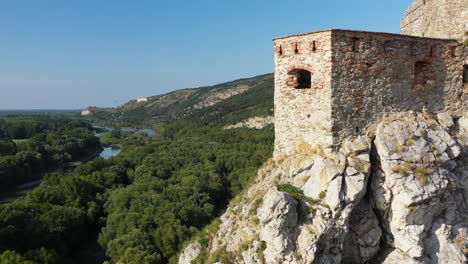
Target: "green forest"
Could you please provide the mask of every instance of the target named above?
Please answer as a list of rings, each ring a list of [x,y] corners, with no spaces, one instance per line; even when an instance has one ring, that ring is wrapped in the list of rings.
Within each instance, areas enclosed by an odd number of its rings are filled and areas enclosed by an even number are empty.
[[[101,148],[98,140],[94,135],[93,129],[89,122],[72,118],[31,117],[27,119],[0,119],[0,190],[10,188],[34,178],[37,178],[38,174],[58,168],[65,163],[94,153]]]
[[[216,125],[202,125],[192,122],[177,121],[158,125],[158,135],[151,137],[136,135],[119,141],[123,152],[107,160],[99,157],[77,167],[69,173],[47,175],[39,186],[28,193],[26,197],[5,205],[0,205],[0,263],[71,263],[115,263],[138,264],[175,263],[182,246],[222,213],[229,201],[255,178],[258,167],[272,155],[273,131],[271,127],[260,130],[246,129],[224,130]],[[22,161],[32,168],[52,166],[78,155],[98,142],[88,123],[82,124],[77,120],[67,122],[59,121],[62,125],[46,127],[37,129],[37,123],[9,120],[2,122],[4,152],[0,158],[9,160],[27,150],[42,158]],[[16,144],[11,138],[26,132],[27,141]],[[4,185],[23,181],[23,175],[20,179],[3,177]],[[89,250],[86,245],[97,245]],[[21,175],[14,172],[6,175]]]
[[[158,104],[158,97],[152,97],[146,105],[132,101],[121,107],[96,111],[92,116],[80,117],[77,112],[40,114],[22,113],[0,113],[0,188],[11,188],[59,167],[68,162],[88,156],[94,157],[105,146],[119,146],[122,152],[109,159],[96,157],[70,170],[45,175],[40,185],[30,190],[21,198],[0,206],[0,264],[36,263],[41,264],[76,264],[80,263],[99,264],[176,264],[179,253],[190,240],[202,236],[206,228],[216,225],[230,200],[247,188],[255,178],[259,167],[272,156],[274,136],[273,127],[269,126],[259,130],[243,128],[226,130],[222,127],[255,116],[271,116],[273,108],[273,74],[269,74],[207,87],[175,91],[168,94],[166,101]],[[245,92],[225,99],[213,105],[198,109],[192,107],[213,91],[243,85],[254,87]],[[157,134],[153,136],[118,130],[122,127],[137,128],[152,128]],[[91,124],[112,126],[114,131],[93,128]],[[186,94],[190,94],[185,100],[171,99]],[[104,133],[97,137],[94,132]]]

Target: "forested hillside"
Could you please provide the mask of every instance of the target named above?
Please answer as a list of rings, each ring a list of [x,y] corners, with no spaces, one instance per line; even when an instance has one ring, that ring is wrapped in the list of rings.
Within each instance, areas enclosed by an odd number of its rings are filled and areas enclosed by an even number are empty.
[[[108,258],[109,263],[176,263],[176,257],[184,242],[198,233],[225,209],[229,200],[247,186],[255,178],[258,167],[272,155],[273,129],[254,130],[244,129],[226,130],[182,122],[171,123],[166,124],[157,137],[134,136],[125,141],[121,154],[108,160],[99,158],[80,166],[67,175],[55,174],[47,176],[44,181],[25,198],[12,204],[0,206],[0,253],[0,263],[80,263],[74,254],[97,239],[101,248],[101,258],[94,258],[92,263],[102,263],[102,259]]]
[[[273,114],[273,95],[274,77],[272,73],[251,78],[243,79],[207,87],[179,90],[166,94],[156,96],[148,97],[146,102],[137,102],[135,99],[120,107],[114,108],[101,108],[91,107],[87,109],[93,114],[86,117],[96,124],[107,125],[111,125],[118,122],[125,126],[139,125],[150,126],[161,121],[170,122],[178,120],[184,120],[203,125],[212,124],[224,125],[238,122],[253,116],[265,116]]]

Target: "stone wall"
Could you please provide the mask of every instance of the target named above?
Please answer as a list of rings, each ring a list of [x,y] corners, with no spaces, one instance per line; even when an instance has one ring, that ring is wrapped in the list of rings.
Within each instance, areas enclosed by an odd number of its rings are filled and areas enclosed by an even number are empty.
[[[275,157],[281,154],[291,154],[300,143],[330,145],[332,141],[331,126],[331,91],[330,87],[331,75],[331,31],[324,31],[311,34],[293,36],[285,38],[278,38],[274,40],[275,56],[275,94],[274,98],[275,106]],[[308,89],[296,89],[290,86],[291,74],[295,69],[309,70],[312,74],[312,87]]]
[[[468,56],[466,49],[456,41],[415,37],[393,34],[338,30],[333,30],[332,37],[333,64],[332,69],[332,123],[335,143],[340,142],[345,136],[358,135],[365,131],[367,125],[380,118],[388,113],[412,110],[421,111],[425,109],[430,112],[449,111],[455,115],[459,115],[467,111],[468,93],[463,91],[463,69]]]
[[[409,8],[401,22],[401,30],[402,34],[427,37],[450,38],[461,40],[467,39],[468,35],[468,0],[416,0]]]
[[[355,136],[365,133],[373,122],[391,113],[413,110],[433,112],[448,111],[457,117],[468,111],[468,92],[463,82],[464,69],[468,63],[468,49],[455,40],[426,38],[396,34],[343,30],[327,30],[317,32],[295,35],[274,39],[275,59],[275,157],[284,154],[288,155],[295,151],[302,142],[309,145],[336,146],[348,136]],[[296,74],[299,70],[311,71],[312,79],[308,80],[310,88],[298,89],[303,78]]]

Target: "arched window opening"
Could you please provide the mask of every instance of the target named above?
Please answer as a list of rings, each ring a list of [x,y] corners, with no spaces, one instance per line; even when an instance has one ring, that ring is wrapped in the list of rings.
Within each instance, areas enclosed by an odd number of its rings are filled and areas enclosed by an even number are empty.
[[[415,63],[414,68],[414,88],[423,88],[428,82],[428,81],[432,79],[431,66],[430,62],[419,61]]]
[[[301,89],[306,89],[311,88],[312,75],[310,71],[300,69],[296,69],[294,70],[293,70],[289,73],[290,77],[287,83],[287,86],[292,88]]]

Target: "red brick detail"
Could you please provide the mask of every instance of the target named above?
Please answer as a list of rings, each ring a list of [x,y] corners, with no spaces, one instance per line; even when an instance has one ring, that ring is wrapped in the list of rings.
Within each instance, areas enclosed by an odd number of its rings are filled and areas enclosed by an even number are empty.
[[[357,110],[359,110],[363,108],[363,103],[364,93],[362,92],[354,92],[353,91],[352,96],[354,100],[354,108]]]
[[[306,70],[312,73],[313,76],[314,71],[312,67],[305,65],[292,65],[288,67],[287,72],[289,73],[293,71],[294,70]]]

